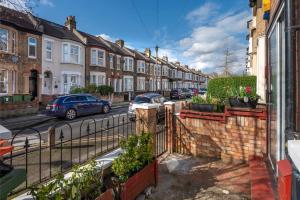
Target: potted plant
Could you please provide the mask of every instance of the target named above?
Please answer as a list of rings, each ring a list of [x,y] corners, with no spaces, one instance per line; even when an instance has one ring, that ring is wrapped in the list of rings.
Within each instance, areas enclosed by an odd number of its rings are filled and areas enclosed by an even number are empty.
[[[105,190],[103,184],[102,175],[102,171],[97,168],[95,160],[90,162],[90,163],[82,167],[77,166],[73,167],[72,171],[72,175],[68,178],[64,178],[63,174],[59,174],[55,179],[46,184],[35,187],[31,189],[31,195],[37,200],[42,200],[47,199],[51,200],[62,199],[76,200],[81,199],[113,200],[112,191],[110,190]]]
[[[124,152],[117,158],[113,161],[112,170],[115,175],[117,179],[116,192],[121,200],[133,200],[148,187],[152,185],[156,185],[157,175],[157,164],[156,160],[153,156],[153,147],[152,135],[149,133],[143,133],[139,136],[135,135],[130,136],[127,141],[122,141],[120,145]]]
[[[231,107],[235,107],[252,108],[256,108],[259,98],[259,97],[256,93],[255,89],[253,89],[249,86],[243,87],[244,86],[240,86],[238,90],[231,89],[231,97],[229,97],[229,103]]]
[[[192,97],[192,102],[191,106],[192,110],[203,112],[212,112],[215,110],[217,103],[218,105],[218,100],[215,98],[210,97],[212,96],[208,96],[205,98],[200,97],[202,96],[196,96]]]

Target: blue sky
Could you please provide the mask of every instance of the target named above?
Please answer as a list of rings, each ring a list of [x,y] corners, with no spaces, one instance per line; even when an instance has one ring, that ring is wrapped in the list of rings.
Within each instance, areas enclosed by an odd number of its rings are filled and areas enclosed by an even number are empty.
[[[222,65],[224,59],[223,52],[227,47],[233,52],[235,62],[232,71],[240,71],[245,65],[245,49],[247,45],[245,38],[247,33],[246,21],[250,19],[250,10],[248,7],[248,1],[242,0],[84,0],[40,0],[39,4],[33,8],[34,13],[40,17],[62,24],[68,15],[76,15],[77,26],[80,30],[97,35],[101,35],[107,39],[113,40],[118,39],[124,39],[126,44],[131,47],[141,50],[147,47],[153,48],[157,44],[160,48],[159,54],[169,56],[171,60],[178,60],[193,67],[209,72],[218,71],[218,66]]]

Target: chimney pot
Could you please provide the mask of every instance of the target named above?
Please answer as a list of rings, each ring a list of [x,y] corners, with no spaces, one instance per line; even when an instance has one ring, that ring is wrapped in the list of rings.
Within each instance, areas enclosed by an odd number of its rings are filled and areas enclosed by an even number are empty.
[[[115,43],[122,48],[124,47],[124,40],[120,39],[118,40],[116,40]]]
[[[76,31],[76,21],[75,16],[69,16],[66,18],[65,25],[69,30],[71,30],[75,29]]]
[[[150,58],[151,56],[151,52],[150,48],[145,48],[145,53],[146,57]]]

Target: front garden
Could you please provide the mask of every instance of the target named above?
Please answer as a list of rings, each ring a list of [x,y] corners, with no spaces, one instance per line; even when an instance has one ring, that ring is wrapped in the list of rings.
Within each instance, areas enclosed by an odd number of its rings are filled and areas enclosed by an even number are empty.
[[[152,185],[156,185],[157,177],[157,165],[155,157],[153,155],[153,138],[151,133],[142,133],[139,136],[135,135],[130,136],[127,141],[121,141],[120,146],[124,152],[112,162],[111,170],[105,173],[102,167],[103,165],[93,160],[89,161],[85,166],[75,166],[68,175],[67,177],[62,174],[60,174],[53,180],[49,183],[33,187],[30,192],[34,199],[41,200],[47,199],[60,200],[66,199],[70,200],[85,199],[110,200],[114,199],[133,200],[148,187]]]

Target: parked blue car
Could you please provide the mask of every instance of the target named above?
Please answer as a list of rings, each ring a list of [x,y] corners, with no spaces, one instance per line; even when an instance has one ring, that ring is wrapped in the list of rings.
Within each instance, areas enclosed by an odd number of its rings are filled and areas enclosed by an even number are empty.
[[[69,120],[75,119],[78,116],[88,115],[92,114],[101,113],[107,113],[110,111],[111,107],[111,102],[109,101],[97,99],[97,98],[91,95],[87,94],[76,94],[74,95],[70,95],[60,96],[54,99],[47,104],[46,110],[46,114],[52,116],[59,117],[63,117]]]

